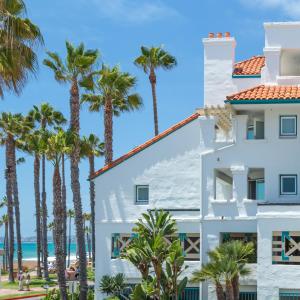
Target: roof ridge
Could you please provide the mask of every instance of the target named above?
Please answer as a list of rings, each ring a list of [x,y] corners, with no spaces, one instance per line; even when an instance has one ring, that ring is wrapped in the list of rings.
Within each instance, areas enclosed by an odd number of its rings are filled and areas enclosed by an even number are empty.
[[[263,55],[254,55],[249,58],[239,61],[235,62],[234,65],[237,64],[249,61],[256,58],[265,58],[265,56]]]
[[[173,125],[156,136],[148,140],[142,144],[134,148],[125,154],[121,156],[92,174],[89,178],[89,179],[93,179],[105,172],[120,164],[131,157],[152,145],[158,141],[162,139],[178,129],[179,129],[197,118],[202,114],[198,111],[181,121]]]

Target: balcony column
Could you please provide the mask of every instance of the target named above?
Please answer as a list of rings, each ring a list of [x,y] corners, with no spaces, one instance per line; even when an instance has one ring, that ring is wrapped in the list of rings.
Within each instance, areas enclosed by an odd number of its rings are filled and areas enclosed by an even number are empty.
[[[241,202],[244,200],[242,199],[247,199],[248,189],[247,181],[248,179],[248,167],[242,165],[240,166],[232,166],[231,169],[232,174],[233,178],[233,197],[232,197],[234,201]]]
[[[247,129],[248,115],[236,115],[235,117],[234,128],[236,139],[236,143],[244,143],[244,142],[247,138]]]

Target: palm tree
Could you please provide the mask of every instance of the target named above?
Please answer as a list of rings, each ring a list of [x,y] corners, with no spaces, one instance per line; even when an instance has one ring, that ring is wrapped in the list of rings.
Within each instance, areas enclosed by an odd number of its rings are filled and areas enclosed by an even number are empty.
[[[49,59],[44,59],[44,64],[53,70],[56,80],[61,83],[68,83],[71,85],[70,92],[70,130],[79,137],[80,123],[80,105],[79,86],[90,86],[92,81],[93,67],[98,57],[98,50],[85,50],[83,43],[76,47],[66,41],[67,55],[65,62],[62,61],[58,54],[52,52],[48,52]],[[71,187],[73,194],[73,199],[75,215],[76,234],[77,238],[77,244],[80,245],[79,250],[79,267],[81,272],[80,277],[80,299],[86,299],[87,295],[87,280],[86,261],[85,236],[82,217],[82,206],[80,189],[79,174],[80,148],[80,141],[78,138],[70,155],[71,175]]]
[[[74,215],[74,210],[70,209],[67,212],[67,216],[69,219],[69,228],[68,233],[69,231],[68,238],[68,261],[67,265],[70,266],[70,261],[71,245],[71,221],[73,217],[74,219],[75,213]]]
[[[89,213],[84,213],[83,215],[84,221],[84,225],[86,236],[86,240],[88,248],[88,255],[90,262],[91,260],[91,254],[90,239],[89,234],[90,236],[91,230],[90,226],[86,225],[86,221],[87,222],[91,223],[91,214]]]
[[[17,139],[30,127],[27,122],[21,114],[15,114],[7,113],[3,112],[0,116],[1,144],[5,143],[6,155],[6,193],[8,210],[9,232],[9,281],[14,282],[13,273],[14,243],[14,208],[15,206],[16,222],[17,243],[18,257],[18,267],[20,271],[22,268],[22,251],[20,227],[19,205],[17,188],[16,173],[16,164],[15,151]]]
[[[45,152],[48,159],[52,161],[54,167],[53,178],[53,205],[54,227],[54,235],[55,253],[57,264],[57,271],[59,287],[62,300],[67,300],[67,296],[65,276],[65,256],[62,236],[64,228],[63,224],[64,216],[62,196],[61,185],[61,181],[60,166],[62,157],[62,153],[70,153],[71,147],[67,143],[68,140],[67,135],[64,131],[60,130],[57,133],[50,136],[47,141],[47,147]]]
[[[141,50],[141,55],[136,58],[134,62],[136,66],[141,67],[145,73],[149,75],[149,80],[151,85],[153,102],[154,122],[155,135],[158,135],[159,132],[158,127],[158,115],[157,108],[156,85],[156,71],[159,67],[165,70],[169,70],[176,66],[177,62],[175,57],[171,55],[160,47],[151,47],[149,48],[142,45]]]
[[[104,132],[105,144],[105,164],[110,164],[113,159],[113,116],[119,116],[121,112],[134,110],[140,108],[142,104],[142,100],[138,93],[130,93],[130,90],[136,86],[136,78],[128,73],[123,71],[122,73],[118,65],[112,68],[105,65],[103,65],[99,73],[100,75],[95,81],[91,89],[96,91],[96,93],[84,94],[82,97],[82,102],[89,102],[89,110],[99,112],[102,108],[104,111],[104,126],[105,134]]]
[[[39,125],[37,129],[43,134],[49,127],[58,126],[66,123],[66,119],[64,117],[62,113],[56,110],[48,103],[43,103],[39,106],[33,106],[33,108],[28,115],[31,120]],[[49,281],[48,266],[48,256],[47,225],[47,220],[48,216],[46,188],[46,168],[45,155],[46,154],[42,153],[42,199],[41,203],[42,211],[42,235],[41,233],[43,239],[42,243],[43,249],[42,248],[43,256],[43,260],[44,278]]]
[[[7,257],[6,253],[7,251],[7,247],[8,229],[8,218],[7,214],[3,214],[0,220],[0,227],[3,226],[5,227],[4,240],[3,247],[5,255],[4,253],[3,257],[3,268],[6,272],[7,268]]]
[[[255,251],[253,243],[245,243],[242,241],[237,240],[237,241],[228,242],[221,245],[218,249],[219,253],[223,256],[227,256],[236,262],[237,266],[237,272],[233,277],[231,281],[233,292],[233,296],[234,300],[239,300],[239,278],[243,276],[247,276],[250,272],[250,270],[244,266],[247,263],[254,252]]]
[[[213,250],[208,252],[210,262],[203,266],[201,270],[193,273],[192,282],[196,282],[210,280],[215,284],[218,300],[239,300],[239,277],[248,275],[250,273],[250,269],[245,266],[249,258],[254,253],[254,248],[252,243],[246,244],[240,241],[232,241],[223,244]],[[224,298],[224,290],[221,281],[225,281],[225,290],[226,298]]]
[[[30,73],[35,74],[37,69],[38,62],[34,49],[38,45],[43,44],[43,39],[39,28],[28,19],[23,17],[26,11],[25,3],[21,0],[12,0],[8,1],[0,1],[0,20],[1,22],[0,37],[1,46],[0,51],[0,96],[3,97],[4,89],[12,90],[18,94],[23,87]]]
[[[102,156],[104,153],[104,143],[101,143],[99,139],[96,135],[92,134],[91,134],[87,137],[83,136],[82,140],[81,151],[81,156],[84,156],[88,158],[89,162],[89,173],[91,177],[94,172],[95,172],[94,162],[96,157]],[[90,195],[91,217],[91,225],[92,245],[92,260],[93,266],[94,268],[95,260],[95,184],[91,179],[90,181],[90,188],[89,186],[90,191]]]
[[[7,213],[5,213],[0,220],[0,227],[3,226],[5,227],[4,242],[3,248],[5,253],[3,257],[3,267],[5,271],[7,271],[8,263],[8,224],[8,217]],[[5,195],[0,203],[0,209],[5,207],[7,212],[7,204],[8,204],[6,195]]]
[[[193,272],[193,275],[191,281],[193,283],[197,283],[208,280],[213,282],[215,286],[216,290],[217,298],[219,300],[225,300],[225,295],[221,281],[222,279],[222,271],[221,271],[217,262],[210,262],[203,266],[201,270]]]
[[[25,136],[22,142],[23,150],[29,153],[34,156],[34,190],[35,198],[36,220],[36,233],[37,255],[37,277],[42,277],[41,266],[41,212],[40,189],[40,159],[45,147],[45,143],[42,141],[43,137],[41,131],[35,131],[31,132]]]

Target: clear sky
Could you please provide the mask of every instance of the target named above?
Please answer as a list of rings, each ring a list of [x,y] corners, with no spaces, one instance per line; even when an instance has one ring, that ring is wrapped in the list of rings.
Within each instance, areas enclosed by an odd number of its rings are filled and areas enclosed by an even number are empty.
[[[159,122],[159,129],[163,130],[193,113],[195,108],[203,106],[203,49],[201,39],[207,36],[208,32],[221,32],[230,31],[237,41],[236,60],[242,60],[254,55],[262,54],[264,35],[262,23],[266,21],[282,21],[295,20],[300,17],[300,0],[294,0],[179,0],[54,0],[50,1],[26,0],[28,16],[41,28],[46,45],[38,50],[40,66],[37,78],[32,78],[20,96],[6,94],[4,100],[0,102],[0,111],[6,111],[27,113],[33,106],[45,101],[50,102],[56,109],[61,110],[69,119],[69,87],[56,83],[50,70],[40,63],[45,56],[45,50],[57,51],[61,56],[65,56],[65,40],[78,44],[83,41],[87,48],[99,49],[103,62],[111,65],[120,64],[122,69],[136,75],[139,81],[136,90],[144,99],[144,107],[139,111],[122,115],[114,122],[114,153],[115,158],[147,140],[153,136],[153,120],[151,91],[147,76],[133,65],[134,58],[138,56],[141,45],[164,45],[165,49],[177,58],[179,64],[173,71],[158,71],[157,87]],[[18,167],[19,186],[21,209],[22,236],[33,236],[35,231],[32,158],[25,155],[26,163]],[[103,140],[103,116],[98,113],[89,113],[86,106],[81,109],[81,134],[95,133]],[[82,197],[84,212],[89,210],[88,184],[86,180],[88,173],[88,164],[84,160],[81,165],[81,177]],[[49,213],[49,220],[52,220],[52,198],[51,183],[52,167],[49,163],[47,167],[47,182]],[[4,174],[4,150],[0,149],[0,173]],[[69,172],[68,175],[68,207],[72,207],[72,196],[69,185]],[[6,193],[3,175],[0,187],[0,197]],[[103,166],[103,159],[97,159],[96,168]]]

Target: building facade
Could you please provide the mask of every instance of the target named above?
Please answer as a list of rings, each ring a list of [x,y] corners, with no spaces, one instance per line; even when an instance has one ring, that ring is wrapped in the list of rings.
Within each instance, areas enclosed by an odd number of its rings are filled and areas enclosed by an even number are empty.
[[[257,247],[255,256],[249,265],[252,271],[249,276],[241,280],[241,299],[277,300],[300,299],[300,201],[300,158],[300,138],[298,117],[300,118],[300,35],[300,22],[265,23],[265,46],[262,54],[241,62],[235,62],[235,40],[229,33],[213,35],[203,39],[204,51],[204,108],[197,111],[191,116],[96,172],[92,177],[96,187],[96,283],[104,275],[123,273],[131,284],[140,280],[137,270],[129,263],[119,258],[121,251],[130,241],[135,220],[145,211],[158,208],[170,211],[178,223],[179,235],[186,258],[188,276],[208,261],[207,252],[223,242],[234,239],[253,241]],[[216,300],[214,287],[206,282],[198,286],[191,286],[186,290],[185,299]],[[104,295],[97,291],[96,299],[103,299]]]

